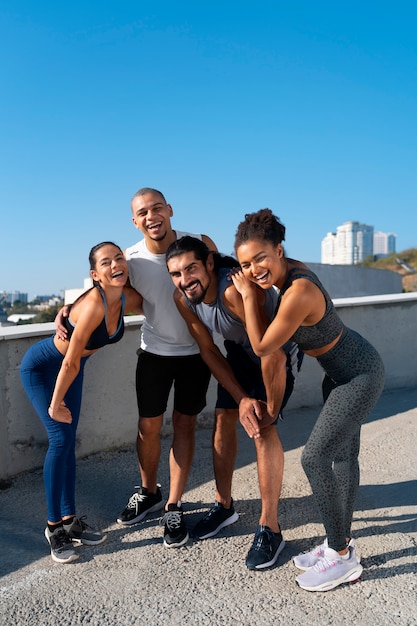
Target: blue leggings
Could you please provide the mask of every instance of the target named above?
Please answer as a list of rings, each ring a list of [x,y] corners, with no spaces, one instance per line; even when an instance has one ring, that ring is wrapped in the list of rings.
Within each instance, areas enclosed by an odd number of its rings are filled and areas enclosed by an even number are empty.
[[[346,547],[346,537],[351,537],[351,526],[355,499],[359,484],[359,466],[358,461],[361,427],[377,401],[382,391],[384,383],[384,367],[380,356],[373,346],[357,333],[346,328],[341,338],[333,349],[317,359],[326,373],[323,386],[324,405],[303,451],[301,460],[320,511],[330,547],[338,551]]]
[[[29,399],[39,416],[47,432],[49,445],[44,464],[44,482],[47,504],[48,522],[59,522],[65,516],[75,515],[75,491],[76,463],[75,452],[76,432],[80,414],[84,368],[88,356],[81,359],[80,370],[76,378],[70,387],[64,399],[67,406],[71,412],[72,418],[72,424],[61,423],[54,420],[49,416],[48,411],[57,377],[64,357],[57,349],[53,342],[53,336],[34,344],[24,355],[20,368],[20,373],[23,386]]]

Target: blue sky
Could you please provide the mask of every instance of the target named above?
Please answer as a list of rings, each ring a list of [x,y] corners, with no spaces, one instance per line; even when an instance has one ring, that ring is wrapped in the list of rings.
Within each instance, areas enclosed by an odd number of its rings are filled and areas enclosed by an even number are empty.
[[[308,262],[320,262],[321,238],[347,220],[356,220],[397,235],[397,251],[417,246],[417,3],[410,1],[280,1],[114,1],[62,2],[24,0],[1,5],[0,14],[0,125],[0,200],[3,261],[0,274],[0,290],[47,294],[81,286],[88,273],[88,252],[93,245],[109,238],[125,248],[140,238],[131,221],[130,198],[140,186],[161,188],[174,210],[173,227],[210,235],[224,253],[232,252],[235,229],[245,214],[269,206],[287,226],[286,254]]]

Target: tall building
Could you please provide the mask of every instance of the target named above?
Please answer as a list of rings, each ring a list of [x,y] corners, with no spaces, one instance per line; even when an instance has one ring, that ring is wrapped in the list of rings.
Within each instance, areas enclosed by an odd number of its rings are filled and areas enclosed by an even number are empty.
[[[356,221],[349,221],[338,227],[336,233],[328,233],[322,241],[321,248],[321,263],[326,264],[353,265],[360,263],[367,257],[373,255],[374,235],[374,230],[373,226],[362,224]]]
[[[89,277],[84,279],[84,287],[82,288],[66,289],[64,292],[64,305],[71,304],[83,293],[89,289],[93,286],[93,281],[91,277]]]
[[[385,233],[380,231],[374,232],[374,256],[385,256],[396,252],[396,235],[393,233]]]
[[[1,301],[6,303],[12,305],[17,302],[20,302],[27,305],[28,299],[28,294],[17,291],[9,292],[2,291],[4,292],[0,292],[0,297]]]

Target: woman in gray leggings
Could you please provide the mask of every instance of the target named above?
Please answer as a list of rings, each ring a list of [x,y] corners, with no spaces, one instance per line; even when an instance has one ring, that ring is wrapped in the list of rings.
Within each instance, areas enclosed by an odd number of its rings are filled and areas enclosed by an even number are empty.
[[[282,242],[285,238],[285,227],[269,209],[264,209],[248,215],[238,226],[235,242],[235,249],[241,268],[232,271],[232,279],[243,299],[248,334],[255,353],[259,356],[267,355],[289,340],[294,341],[308,355],[316,358],[325,372],[323,384],[324,405],[302,454],[302,463],[320,511],[327,536],[324,542],[309,552],[293,558],[295,565],[305,571],[295,579],[301,588],[311,591],[324,591],[359,578],[362,571],[351,534],[351,527],[354,503],[359,483],[359,469],[358,460],[361,426],[378,400],[384,386],[384,367],[380,356],[373,346],[359,334],[345,326],[337,314],[331,299],[315,274],[303,263],[285,257]],[[257,306],[254,284],[266,290],[274,285],[280,290],[280,301],[275,318],[264,333]],[[254,416],[252,423],[242,423],[251,437],[259,435],[259,426]]]

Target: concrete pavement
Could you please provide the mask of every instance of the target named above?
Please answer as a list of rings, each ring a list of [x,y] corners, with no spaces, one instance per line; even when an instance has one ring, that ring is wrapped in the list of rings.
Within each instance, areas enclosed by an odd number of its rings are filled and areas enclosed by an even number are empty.
[[[239,428],[239,453],[232,492],[240,519],[213,539],[188,543],[184,548],[168,549],[162,545],[163,528],[158,526],[158,514],[131,528],[120,527],[115,520],[139,481],[134,448],[98,454],[78,462],[77,494],[78,514],[87,514],[90,523],[107,531],[107,542],[97,547],[80,546],[80,559],[71,565],[60,565],[52,563],[44,536],[45,505],[41,470],[17,477],[10,488],[0,492],[0,624],[60,626],[83,624],[102,626],[146,624],[160,626],[181,624],[227,626],[268,626],[274,624],[308,625],[417,625],[417,390],[406,389],[384,394],[362,431],[361,480],[353,527],[364,570],[360,582],[342,586],[328,593],[312,593],[299,589],[294,580],[298,572],[292,563],[292,556],[309,548],[323,538],[323,528],[305,476],[300,465],[300,453],[318,413],[319,408],[288,411],[279,429],[285,450],[286,463],[280,510],[280,522],[287,545],[274,569],[263,572],[249,572],[244,562],[259,516],[259,499],[253,442]],[[198,430],[195,458],[184,500],[186,518],[190,526],[211,506],[214,497],[210,430]],[[170,440],[164,438],[160,474],[163,493],[168,491],[167,459]]]

